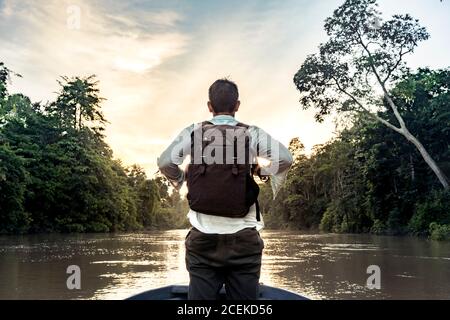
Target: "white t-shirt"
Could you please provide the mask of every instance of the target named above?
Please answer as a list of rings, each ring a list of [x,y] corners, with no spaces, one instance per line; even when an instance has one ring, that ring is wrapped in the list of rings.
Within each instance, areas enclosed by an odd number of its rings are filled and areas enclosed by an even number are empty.
[[[188,217],[191,225],[200,231],[204,233],[213,234],[230,234],[235,233],[245,228],[251,228],[255,227],[259,231],[265,226],[263,221],[262,214],[260,214],[261,221],[257,221],[256,216],[256,209],[255,205],[250,207],[249,212],[245,217],[241,218],[232,218],[209,215],[200,213],[190,209],[188,213]]]

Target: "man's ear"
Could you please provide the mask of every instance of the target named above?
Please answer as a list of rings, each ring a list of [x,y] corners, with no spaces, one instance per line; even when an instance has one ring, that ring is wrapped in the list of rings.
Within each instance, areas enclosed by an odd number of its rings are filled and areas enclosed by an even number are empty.
[[[235,107],[234,112],[237,112],[239,109],[240,105],[240,101],[238,100]]]
[[[208,101],[207,105],[210,112],[214,114],[215,113],[211,103],[212,102]]]

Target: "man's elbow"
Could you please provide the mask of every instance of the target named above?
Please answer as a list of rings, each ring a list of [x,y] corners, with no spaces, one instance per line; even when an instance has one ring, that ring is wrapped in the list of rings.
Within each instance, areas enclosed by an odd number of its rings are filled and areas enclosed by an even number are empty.
[[[159,169],[160,171],[163,166],[164,166],[163,162],[160,157],[158,158],[157,159],[157,166]]]
[[[291,156],[284,156],[279,158],[277,162],[272,162],[270,166],[262,168],[264,174],[271,175],[281,174],[282,173],[287,171],[292,166],[293,162],[293,160]]]
[[[164,157],[162,156],[157,159],[157,165],[159,169],[163,174],[169,166],[170,167],[171,164],[170,161],[168,161],[167,157]]]
[[[280,162],[280,171],[285,171],[289,169],[292,166],[293,162],[293,158],[291,154],[289,153],[287,153]]]

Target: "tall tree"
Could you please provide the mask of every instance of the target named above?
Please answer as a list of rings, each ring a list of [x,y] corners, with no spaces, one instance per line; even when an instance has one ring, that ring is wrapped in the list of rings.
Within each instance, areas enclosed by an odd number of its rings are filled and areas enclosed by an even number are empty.
[[[93,74],[91,76],[83,78],[77,77],[71,78],[63,77],[57,82],[61,85],[61,90],[56,101],[47,106],[47,111],[51,114],[59,118],[63,127],[69,128],[80,131],[83,127],[88,126],[97,133],[103,132],[106,121],[101,110],[101,102],[105,99],[99,96],[98,82]]]
[[[407,14],[403,15],[395,15],[389,20],[383,21],[375,0],[346,0],[344,4],[334,11],[334,15],[326,20],[325,29],[329,37],[328,41],[320,46],[319,54],[309,55],[294,78],[294,82],[301,94],[300,101],[305,109],[312,108],[317,109],[316,119],[321,122],[324,117],[334,111],[338,113],[349,112],[365,113],[389,128],[400,134],[413,144],[439,180],[445,190],[449,188],[449,183],[443,171],[419,139],[412,133],[391,94],[390,89],[397,84],[407,69],[404,59],[409,54],[413,53],[419,42],[426,40],[430,37],[425,28],[420,26],[418,21]],[[393,114],[393,119],[384,118],[378,111],[389,110],[388,114]]]
[[[113,153],[101,133],[106,121],[101,111],[101,103],[103,99],[99,95],[98,84],[93,76],[85,78],[71,78],[63,77],[59,82],[61,87],[56,100],[45,105],[33,104],[30,99],[22,94],[9,94],[7,88],[12,72],[0,62],[0,233],[51,232],[100,232],[134,230],[144,227],[158,227],[169,228],[185,226],[186,203],[178,193],[169,194],[168,184],[161,180],[151,180],[147,178],[143,169],[136,165],[126,170],[120,160],[113,159]]]
[[[7,95],[7,82],[10,78],[11,72],[12,74],[11,70],[6,67],[3,62],[0,62],[0,100],[3,100]]]
[[[160,198],[157,185],[155,181],[147,179],[146,173],[143,168],[138,165],[134,165],[127,169],[128,179],[129,183],[135,192],[136,194],[136,201],[138,210],[138,214],[139,222],[145,227],[150,227],[154,223],[157,206],[160,202]]]

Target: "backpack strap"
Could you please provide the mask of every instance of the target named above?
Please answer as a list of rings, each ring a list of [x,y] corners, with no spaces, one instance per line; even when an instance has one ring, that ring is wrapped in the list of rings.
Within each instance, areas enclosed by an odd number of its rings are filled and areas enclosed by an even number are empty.
[[[208,126],[215,125],[210,121],[204,121],[199,124],[202,126]],[[248,129],[250,126],[246,124],[239,122],[237,122],[236,126],[242,127]]]
[[[260,208],[258,199],[256,199],[255,203],[256,215],[256,219],[259,223],[261,220]]]
[[[237,147],[238,142],[237,137],[234,137],[233,145],[234,151],[233,164],[232,171],[233,175],[237,176],[239,174],[238,165],[238,158],[237,153],[238,145]]]
[[[202,127],[205,126],[213,126],[214,124],[212,122],[208,121],[204,121],[200,123]]]
[[[255,203],[256,215],[256,219],[259,223],[261,220],[261,214],[259,202],[257,197]],[[250,127],[249,125],[239,122],[235,125],[241,127],[242,127],[248,130]],[[251,176],[253,175],[253,172],[252,171]],[[259,149],[259,146],[258,144],[257,147]],[[259,174],[258,176],[261,178],[261,177]],[[258,149],[258,154],[259,152],[259,150]],[[253,179],[253,177],[250,178]],[[252,169],[250,170],[253,171]]]
[[[211,122],[209,121],[205,121],[198,124],[200,126],[199,130],[200,128],[202,135],[202,142],[203,140],[203,136],[204,132],[203,128],[206,126],[211,126],[215,125]],[[207,165],[203,156],[202,154],[201,158],[202,164],[201,175],[203,175],[206,173],[206,169]],[[195,128],[194,130],[191,134],[191,150],[193,149]]]
[[[235,125],[241,127],[242,127],[246,129],[249,129],[250,126],[246,124],[239,122]]]

